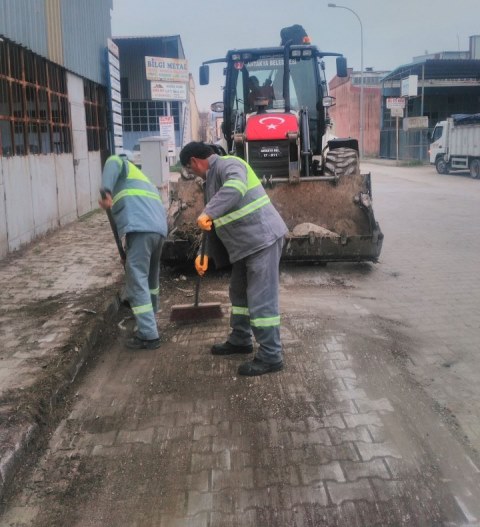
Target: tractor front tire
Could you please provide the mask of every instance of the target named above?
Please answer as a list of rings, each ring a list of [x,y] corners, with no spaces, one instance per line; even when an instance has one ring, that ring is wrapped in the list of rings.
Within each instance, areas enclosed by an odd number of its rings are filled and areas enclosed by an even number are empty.
[[[331,150],[327,153],[325,161],[324,174],[328,176],[334,176],[339,177],[355,175],[359,172],[359,165],[358,152],[354,149],[345,147],[341,147],[336,149]]]

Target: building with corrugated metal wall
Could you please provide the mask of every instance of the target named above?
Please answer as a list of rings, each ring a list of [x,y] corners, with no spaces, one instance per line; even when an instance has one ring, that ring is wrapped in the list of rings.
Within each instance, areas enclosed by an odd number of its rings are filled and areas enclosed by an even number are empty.
[[[469,39],[469,50],[444,51],[413,57],[411,63],[399,66],[382,79],[380,157],[409,161],[413,160],[429,162],[429,135],[437,123],[455,114],[478,113],[480,105],[480,35],[471,35]],[[403,117],[395,118],[387,105],[387,98],[404,98],[404,106]],[[414,80],[414,93],[405,94],[405,90],[412,76]],[[397,120],[399,125],[397,134]]]
[[[102,163],[108,152],[106,47],[111,34],[111,18],[112,0],[0,0],[0,258],[38,236],[73,220],[97,207],[97,196],[101,178]]]
[[[165,88],[157,96],[151,84],[156,82],[147,76],[146,65],[146,57],[163,58],[173,59],[181,64],[186,63],[182,42],[179,35],[172,36],[124,37],[114,37],[113,41],[119,47],[123,125],[123,142],[126,149],[132,150],[140,138],[160,135],[159,118],[165,116],[173,116],[177,151],[193,138],[198,140],[199,134],[199,123],[198,110],[195,100],[195,89],[191,73],[183,80],[174,77],[170,80],[159,78],[160,88]]]

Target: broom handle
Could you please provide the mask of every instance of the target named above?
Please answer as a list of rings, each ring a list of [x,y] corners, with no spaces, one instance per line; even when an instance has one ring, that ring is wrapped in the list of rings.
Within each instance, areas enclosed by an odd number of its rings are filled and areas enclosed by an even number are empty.
[[[118,232],[112,213],[111,209],[106,209],[106,212],[110,225],[117,247],[120,256],[124,267],[125,267],[126,254],[124,249],[120,238]],[[105,199],[107,194],[102,188],[100,191],[101,199]]]
[[[202,231],[202,235],[200,245],[201,243],[200,252],[200,265],[203,265],[204,258],[205,254],[205,250],[207,233],[206,231]],[[195,294],[195,301],[194,306],[198,306],[199,294],[201,278],[203,278],[199,275],[197,275],[197,278]]]

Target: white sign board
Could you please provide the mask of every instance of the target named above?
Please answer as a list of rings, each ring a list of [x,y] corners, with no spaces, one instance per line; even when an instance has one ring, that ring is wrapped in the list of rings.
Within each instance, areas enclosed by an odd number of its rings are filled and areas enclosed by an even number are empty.
[[[403,118],[404,112],[404,108],[394,107],[390,110],[391,112],[391,117],[398,117]]]
[[[110,118],[114,136],[113,137],[114,151],[121,151],[123,148],[123,136],[122,117],[121,96],[120,73],[119,50],[118,46],[109,38],[107,41],[107,51],[108,77],[110,93],[110,104],[111,114]]]
[[[387,97],[386,100],[386,107],[387,109],[398,108],[405,108],[405,100],[403,97],[397,98],[391,97]]]
[[[417,96],[418,86],[418,75],[410,75],[406,78],[401,80],[401,97],[412,97]]]
[[[159,119],[160,134],[161,139],[167,140],[168,155],[174,156],[176,147],[175,133],[174,124],[174,116],[160,116]]]
[[[146,76],[147,80],[156,81],[164,81],[188,83],[189,77],[187,61],[183,59],[179,59],[145,56]]]
[[[416,117],[412,117],[406,118],[403,121],[403,127],[404,131],[406,131],[410,129],[424,129],[428,128],[428,117],[424,116],[420,116]]]
[[[173,83],[167,82],[151,81],[151,98],[155,100],[187,100],[187,85],[182,83]]]

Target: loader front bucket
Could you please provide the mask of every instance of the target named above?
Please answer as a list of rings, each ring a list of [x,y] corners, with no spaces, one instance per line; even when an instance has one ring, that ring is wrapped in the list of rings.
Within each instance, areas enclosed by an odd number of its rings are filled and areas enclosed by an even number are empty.
[[[342,176],[337,182],[301,179],[299,184],[294,185],[287,183],[275,183],[266,191],[287,225],[289,232],[287,236],[282,258],[287,261],[309,261],[322,262],[345,261],[378,261],[382,246],[383,235],[378,224],[375,220],[371,202],[371,191],[370,174],[357,174],[349,176]]]
[[[378,261],[384,236],[375,220],[371,204],[371,193],[370,174],[356,174],[348,176],[343,175],[335,182],[325,180],[301,178],[299,183],[275,182],[266,186],[266,192],[284,220],[289,230],[281,259],[288,261],[323,262],[348,261]],[[189,260],[193,260],[197,253],[199,233],[195,220],[204,208],[203,190],[200,184],[193,180],[180,179],[171,192],[171,201],[169,209],[169,234],[163,249],[162,259],[168,263],[184,263]],[[215,262],[219,268],[226,264],[223,257],[221,262]]]

